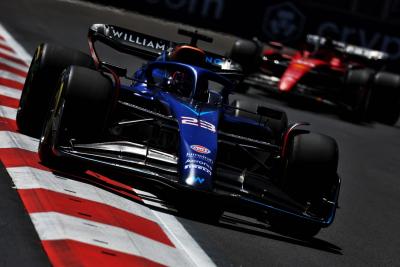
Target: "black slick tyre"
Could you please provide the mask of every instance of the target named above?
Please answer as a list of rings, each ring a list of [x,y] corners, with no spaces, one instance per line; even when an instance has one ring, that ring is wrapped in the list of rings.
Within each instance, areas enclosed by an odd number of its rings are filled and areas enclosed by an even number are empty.
[[[292,198],[305,205],[311,205],[310,208],[315,213],[319,213],[318,208],[320,208],[323,198],[328,198],[337,187],[338,146],[335,140],[330,137],[305,131],[299,131],[292,136],[288,148],[287,162],[284,175],[281,182],[281,186]],[[321,228],[319,224],[292,217],[271,213],[269,219],[272,228],[279,232],[301,238],[310,238],[317,234]]]
[[[311,201],[320,198],[322,194],[329,191],[336,183],[338,160],[338,145],[334,139],[325,135],[305,131],[295,132],[289,142],[286,171],[283,180],[283,187],[295,198],[301,201]]]
[[[376,120],[382,123],[389,125],[394,125],[398,121],[400,114],[400,75],[390,73],[386,72],[377,72],[374,78],[374,85],[371,98],[371,116]]]
[[[55,148],[60,145],[69,146],[72,141],[78,143],[92,143],[100,141],[105,131],[110,114],[113,106],[114,92],[113,84],[110,78],[97,71],[82,67],[76,66],[71,66],[63,72],[58,88],[52,103],[52,111],[47,120],[39,144],[39,157],[43,163],[57,167],[69,164],[60,164],[62,157]]]
[[[60,74],[67,67],[71,65],[79,65],[94,68],[94,64],[92,58],[88,55],[81,52],[56,45],[50,44],[41,44],[37,48],[33,57],[23,89],[17,114],[16,120],[18,128],[21,133],[29,135],[33,137],[39,137],[46,117],[49,109],[49,104],[55,92]]]
[[[346,80],[345,81],[351,92],[353,92],[353,96],[354,100],[352,100],[352,110],[347,112],[345,114],[348,119],[355,122],[360,122],[364,121],[369,120],[369,115],[370,103],[372,91],[372,83],[374,72],[374,70],[370,69],[356,69],[354,70],[350,70],[347,74]]]
[[[253,40],[248,40],[240,39],[234,43],[230,53],[230,58],[241,65],[245,73],[249,73],[255,71],[258,67],[260,63],[261,59],[261,55],[263,46],[259,41]]]

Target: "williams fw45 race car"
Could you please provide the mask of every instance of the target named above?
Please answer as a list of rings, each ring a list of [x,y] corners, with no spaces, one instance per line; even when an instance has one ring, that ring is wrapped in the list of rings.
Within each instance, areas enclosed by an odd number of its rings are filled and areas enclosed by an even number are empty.
[[[254,108],[230,94],[235,84],[230,79],[237,69],[229,59],[218,57],[218,64],[214,64],[216,56],[197,47],[197,40],[213,41],[197,32],[179,31],[192,38],[190,44],[180,44],[110,25],[96,24],[89,29],[89,46],[91,56],[56,45],[43,44],[38,47],[34,55],[24,87],[17,116],[18,129],[23,133],[40,138],[39,155],[42,162],[52,168],[67,171],[83,171],[87,168],[102,170],[150,185],[165,187],[186,198],[176,205],[181,212],[210,221],[217,221],[225,210],[265,219],[278,231],[304,238],[313,236],[323,227],[329,226],[333,221],[337,205],[341,178],[337,175],[338,147],[335,140],[325,135],[313,133],[299,128],[303,123],[288,124],[286,113],[263,106]],[[148,62],[131,75],[127,75],[127,69],[102,61],[95,50],[97,41],[126,54],[146,58]],[[255,112],[245,110],[246,105],[252,108]]]
[[[336,107],[351,120],[360,121],[376,120],[391,125],[396,123],[400,114],[400,76],[392,73],[381,71],[388,58],[386,53],[352,45],[315,35],[308,35],[306,47],[298,51],[285,47],[278,43],[271,42],[268,48],[263,50],[262,44],[256,41],[238,40],[234,45],[231,52],[231,57],[242,64],[246,76],[237,87],[237,91],[244,93],[251,86],[258,87],[291,100],[297,97],[314,100]]]

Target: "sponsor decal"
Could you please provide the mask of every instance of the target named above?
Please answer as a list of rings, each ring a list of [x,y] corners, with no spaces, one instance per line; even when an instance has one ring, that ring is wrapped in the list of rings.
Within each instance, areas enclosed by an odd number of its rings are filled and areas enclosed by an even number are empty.
[[[211,56],[206,56],[206,61],[205,59],[206,63],[207,63],[215,65],[222,65],[224,61],[222,60],[224,59],[219,58],[215,58]]]
[[[203,146],[199,145],[191,145],[191,147],[190,145],[191,149],[198,153],[203,154],[209,154],[212,152],[209,149]]]
[[[190,159],[186,160],[185,164],[190,164],[188,165],[192,164],[199,165],[203,166],[207,168],[211,171],[212,167],[207,163],[199,160],[193,159]]]
[[[168,46],[163,42],[154,40],[150,40],[140,36],[138,34],[136,37],[134,33],[124,32],[123,31],[112,28],[111,31],[112,31],[111,35],[112,37],[120,39],[130,43],[136,44],[142,46],[164,51],[164,50],[168,49]]]
[[[216,132],[216,128],[215,125],[203,120],[198,120],[197,118],[182,116],[181,119],[181,123],[184,124],[189,125],[196,126],[209,130],[214,133]]]
[[[187,178],[185,182],[189,185],[202,184],[203,184],[205,180],[204,178],[191,176],[192,177]]]
[[[206,162],[211,165],[213,164],[213,160],[210,158],[204,155],[192,153],[188,152],[186,155],[186,157],[193,159],[198,159]]]
[[[298,39],[302,34],[305,22],[305,17],[293,4],[289,2],[283,3],[267,7],[263,20],[262,29],[263,32],[269,39],[283,42],[292,41]]]
[[[196,169],[202,171],[206,173],[210,176],[212,175],[212,165],[213,161],[207,157],[200,155],[191,153],[187,153],[187,155],[192,155],[193,157],[188,158],[185,163],[184,168],[185,169]],[[203,151],[209,151],[208,149],[202,146],[197,145],[193,145],[194,148],[197,149],[199,148],[200,153],[203,153]],[[196,155],[198,156],[200,157],[196,157]]]
[[[210,170],[206,167],[200,165],[194,164],[188,164],[190,165],[186,165],[185,164],[184,169],[196,169],[206,172],[210,177],[212,174],[211,170]]]

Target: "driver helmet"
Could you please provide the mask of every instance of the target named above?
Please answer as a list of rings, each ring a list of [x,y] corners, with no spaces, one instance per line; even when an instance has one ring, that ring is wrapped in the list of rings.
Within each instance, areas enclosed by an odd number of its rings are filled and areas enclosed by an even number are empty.
[[[187,45],[178,45],[170,52],[169,57],[171,60],[183,63],[197,66],[201,66],[205,63],[205,59],[206,57],[205,52],[201,49],[193,46]]]
[[[191,92],[191,85],[192,87],[191,81],[188,75],[181,71],[175,71],[170,75],[168,83],[170,90],[177,93],[178,94],[185,97],[189,97]]]

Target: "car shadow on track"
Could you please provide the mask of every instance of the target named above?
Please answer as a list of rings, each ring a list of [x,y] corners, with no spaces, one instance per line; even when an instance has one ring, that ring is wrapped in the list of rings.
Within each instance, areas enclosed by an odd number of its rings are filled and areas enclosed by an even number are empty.
[[[138,195],[146,201],[146,206],[150,209],[177,217],[211,225],[243,233],[260,237],[264,237],[269,239],[293,244],[339,255],[343,255],[341,248],[329,242],[323,240],[316,237],[306,240],[299,239],[276,232],[266,223],[257,221],[246,217],[232,215],[226,211],[219,221],[213,223],[200,218],[180,213],[175,209],[173,204],[176,200],[166,196],[165,191],[153,192],[158,197]],[[147,187],[146,190],[150,190]]]
[[[339,255],[343,255],[341,248],[333,244],[315,237],[308,240],[304,240],[282,235],[274,231],[271,227],[266,224],[259,222],[253,222],[246,220],[227,215],[223,215],[218,226],[228,229],[244,233],[251,235],[259,236],[274,240],[293,244],[323,251]],[[268,232],[264,232],[267,230]]]
[[[199,218],[194,218],[190,216],[180,213],[174,209],[168,208],[160,208],[158,205],[154,206],[147,203],[146,202],[146,206],[156,211],[165,213],[170,215],[188,220],[192,220],[198,222],[212,225],[216,227],[219,227],[243,233],[250,235],[267,238],[272,240],[279,241],[292,244],[310,248],[338,255],[343,255],[341,248],[333,244],[323,240],[315,237],[308,240],[304,240],[286,236],[274,231],[268,224],[259,222],[253,222],[249,220],[245,220],[224,214],[218,223],[210,223],[209,221],[205,221]],[[168,207],[173,207],[172,205]]]
[[[88,171],[83,174],[74,174],[54,171],[55,174],[70,179],[89,184],[135,202],[154,211],[170,215],[178,218],[182,218],[212,225],[216,227],[221,227],[226,229],[279,241],[319,250],[335,254],[342,255],[342,248],[323,240],[317,238],[313,238],[309,240],[304,240],[286,236],[276,232],[267,224],[263,222],[249,220],[230,215],[230,213],[225,213],[218,222],[212,223],[208,221],[204,221],[200,218],[194,218],[189,215],[183,214],[179,212],[175,208],[175,204],[176,199],[170,197],[170,192],[162,188],[152,187],[135,182],[129,184],[126,179],[119,179],[115,177],[106,176],[97,172]]]

